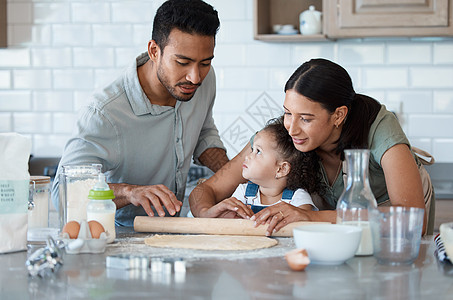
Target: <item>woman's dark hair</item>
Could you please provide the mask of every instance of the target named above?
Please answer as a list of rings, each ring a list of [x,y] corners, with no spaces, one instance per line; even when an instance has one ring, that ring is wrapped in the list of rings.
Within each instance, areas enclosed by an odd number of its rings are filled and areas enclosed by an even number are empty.
[[[217,11],[210,5],[200,0],[168,0],[159,7],[154,18],[152,34],[152,38],[160,48],[162,52],[168,42],[168,38],[171,31],[175,28],[183,32],[191,34],[196,34],[206,36],[211,36],[215,37],[220,25]]]
[[[336,108],[343,106],[348,107],[348,113],[345,120],[341,134],[337,142],[336,152],[341,155],[341,159],[344,159],[344,149],[363,148],[368,148],[368,136],[370,127],[377,115],[381,107],[379,102],[372,98],[361,94],[356,94],[353,88],[352,81],[346,70],[337,64],[325,59],[312,59],[299,67],[290,77],[285,86],[284,91],[293,90],[315,102],[320,103],[329,113],[334,113]]]
[[[287,188],[291,190],[295,190],[299,188],[303,188],[310,193],[315,193],[320,191],[319,169],[318,158],[314,151],[306,152],[301,152],[295,148],[291,137],[283,124],[283,117],[269,120],[266,125],[261,131],[271,133],[275,139],[277,150],[283,160],[287,161],[290,165],[290,171],[287,177]]]

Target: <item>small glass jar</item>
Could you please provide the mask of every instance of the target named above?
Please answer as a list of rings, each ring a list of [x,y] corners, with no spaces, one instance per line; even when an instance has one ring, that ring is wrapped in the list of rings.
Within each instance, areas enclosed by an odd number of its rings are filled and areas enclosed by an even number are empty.
[[[30,176],[29,196],[28,215],[28,229],[40,228],[44,228],[48,227],[49,215],[50,184],[50,176]]]
[[[60,198],[59,211],[60,228],[61,230],[68,221],[75,221],[80,222],[87,219],[86,210],[89,201],[88,196],[90,190],[95,185],[102,166],[101,164],[92,164],[90,165],[67,165],[63,166],[63,171],[60,175],[59,194]]]
[[[50,186],[51,182],[49,176],[30,176],[29,192],[28,215],[28,221],[27,240],[31,242],[38,241],[46,241],[49,236],[53,237],[55,238],[58,234],[58,228],[49,228],[49,207],[51,188]]]

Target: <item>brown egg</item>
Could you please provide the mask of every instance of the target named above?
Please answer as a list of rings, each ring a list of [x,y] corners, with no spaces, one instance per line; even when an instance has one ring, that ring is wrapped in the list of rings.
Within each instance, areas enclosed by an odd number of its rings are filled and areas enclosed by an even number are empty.
[[[290,268],[295,271],[301,271],[305,269],[306,267],[310,262],[307,251],[304,249],[295,249],[285,254],[285,258]]]
[[[76,239],[78,236],[80,229],[80,224],[76,221],[69,221],[63,228],[62,232],[68,234],[70,239]]]
[[[88,222],[88,223],[90,230],[92,238],[96,238],[97,239],[99,238],[101,233],[104,232],[105,232],[105,230],[102,224],[94,220],[92,220]]]

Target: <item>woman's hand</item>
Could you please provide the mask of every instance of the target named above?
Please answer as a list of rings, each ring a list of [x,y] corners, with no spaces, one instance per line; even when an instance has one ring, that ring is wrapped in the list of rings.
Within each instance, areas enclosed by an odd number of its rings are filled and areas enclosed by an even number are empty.
[[[255,221],[255,227],[264,224],[269,224],[265,235],[269,236],[276,232],[288,224],[293,222],[300,221],[311,221],[310,211],[305,210],[286,203],[282,201],[274,205],[265,208],[257,213],[251,217],[251,221]]]
[[[253,215],[253,211],[246,205],[242,202],[233,197],[230,197],[207,209],[201,210],[200,217],[209,218],[237,218],[250,219]]]

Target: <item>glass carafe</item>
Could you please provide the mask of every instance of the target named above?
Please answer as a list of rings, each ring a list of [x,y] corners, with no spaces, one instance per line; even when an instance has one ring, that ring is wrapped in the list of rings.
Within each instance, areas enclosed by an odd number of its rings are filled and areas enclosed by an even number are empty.
[[[370,152],[368,149],[349,149],[345,150],[346,168],[347,179],[344,190],[339,199],[337,205],[337,224],[343,224],[359,226],[362,228],[362,238],[358,249],[355,255],[373,255],[373,246],[369,221],[369,217],[372,211],[377,209],[377,202],[371,190],[369,182],[369,170],[368,172]]]

